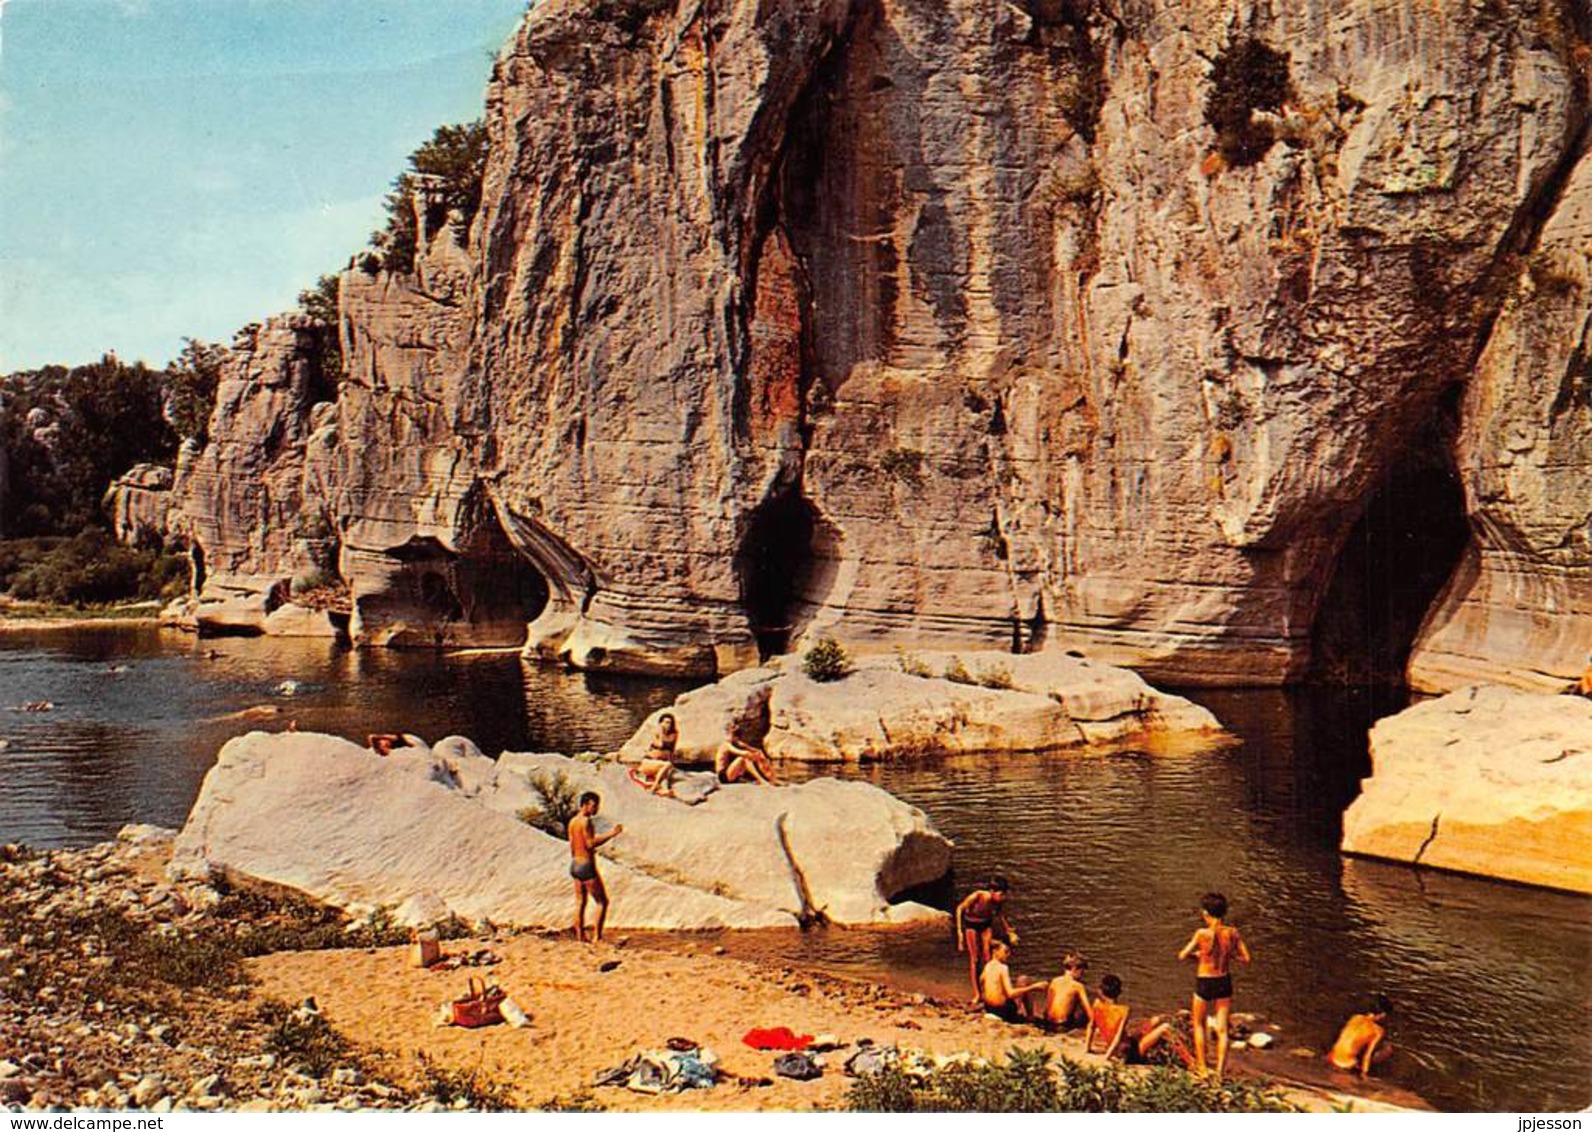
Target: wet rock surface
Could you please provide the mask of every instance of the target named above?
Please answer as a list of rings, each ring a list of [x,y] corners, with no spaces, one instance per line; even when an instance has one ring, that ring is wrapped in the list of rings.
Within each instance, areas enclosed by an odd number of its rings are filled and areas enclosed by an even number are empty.
[[[1342,848],[1347,852],[1592,894],[1592,699],[1481,685],[1421,703],[1379,722],[1371,732],[1372,775],[1345,814]]]

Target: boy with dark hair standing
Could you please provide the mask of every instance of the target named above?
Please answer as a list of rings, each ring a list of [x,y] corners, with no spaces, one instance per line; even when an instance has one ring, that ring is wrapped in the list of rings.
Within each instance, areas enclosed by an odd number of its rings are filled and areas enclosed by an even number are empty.
[[[1205,926],[1197,930],[1178,955],[1179,961],[1197,955],[1196,985],[1191,1004],[1196,1074],[1203,1075],[1206,1067],[1205,1054],[1207,1017],[1213,1018],[1218,1031],[1215,1076],[1220,1081],[1224,1071],[1230,1044],[1228,1022],[1232,1004],[1233,990],[1230,968],[1234,957],[1247,964],[1251,961],[1251,955],[1238,930],[1223,923],[1228,907],[1226,897],[1218,892],[1207,892],[1201,900],[1201,916]]]
[[[990,959],[991,942],[994,937],[994,926],[998,921],[1008,942],[1015,944],[1019,938],[1005,918],[1003,908],[1010,886],[1006,878],[998,874],[993,876],[987,887],[974,890],[956,907],[954,920],[958,951],[966,951],[969,958],[970,979],[973,989],[975,1007],[982,1001],[980,974],[983,967]]]
[[[568,835],[571,852],[570,874],[575,883],[576,909],[574,928],[577,941],[585,942],[585,912],[588,895],[596,903],[597,909],[594,927],[594,940],[600,943],[608,905],[608,896],[597,868],[595,850],[622,833],[623,825],[616,825],[612,831],[601,835],[596,834],[594,820],[600,805],[600,798],[596,793],[587,791],[579,797],[579,812],[568,824]]]

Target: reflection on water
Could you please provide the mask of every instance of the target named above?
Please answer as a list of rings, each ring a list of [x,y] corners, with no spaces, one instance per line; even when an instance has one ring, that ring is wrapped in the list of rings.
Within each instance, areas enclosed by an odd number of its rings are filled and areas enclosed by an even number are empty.
[[[1583,1107],[1592,1101],[1592,900],[1342,858],[1336,853],[1342,812],[1366,772],[1365,729],[1399,704],[1338,688],[1319,694],[1203,691],[1194,694],[1245,740],[1241,747],[1180,757],[1133,754],[950,759],[925,765],[873,767],[856,772],[923,808],[955,843],[959,888],[1001,870],[1014,881],[1019,973],[1053,975],[1066,948],[1092,957],[1091,980],[1112,968],[1125,979],[1128,1001],[1148,1010],[1185,1005],[1193,978],[1173,957],[1197,925],[1196,901],[1208,887],[1226,891],[1256,960],[1237,974],[1237,1008],[1283,1024],[1278,1048],[1266,1056],[1285,1066],[1290,1048],[1326,1049],[1340,1020],[1378,988],[1395,999],[1393,1079],[1446,1108],[1532,1111]],[[517,655],[343,650],[318,642],[242,639],[208,641],[126,627],[0,636],[0,707],[46,698],[60,706],[45,716],[0,711],[1,755],[0,838],[42,845],[84,844],[110,835],[127,820],[179,825],[221,743],[252,727],[329,731],[357,739],[374,729],[470,735],[486,750],[613,748],[680,685],[587,677],[522,665]],[[756,939],[764,954],[960,995],[965,974],[946,931],[831,931]],[[276,715],[243,721],[217,717],[262,704],[281,709]],[[302,685],[292,698],[272,693],[287,678]]]
[[[0,634],[0,738],[10,742],[0,759],[5,772],[0,800],[0,839],[44,846],[82,845],[111,836],[127,821],[180,826],[218,749],[229,738],[253,729],[282,730],[293,719],[302,730],[341,734],[361,743],[369,732],[401,729],[434,740],[449,734],[470,735],[485,751],[612,748],[631,734],[648,713],[678,694],[681,685],[663,681],[613,681],[524,664],[514,652],[350,651],[327,642],[258,638],[204,639],[135,626]],[[8,710],[26,701],[54,701],[54,712],[35,714]],[[296,684],[292,695],[281,695],[284,680]]]

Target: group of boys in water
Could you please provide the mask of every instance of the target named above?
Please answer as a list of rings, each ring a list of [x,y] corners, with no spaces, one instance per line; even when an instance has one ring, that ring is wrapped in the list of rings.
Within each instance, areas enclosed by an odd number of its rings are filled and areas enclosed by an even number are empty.
[[[967,954],[975,1006],[1009,1022],[1036,1025],[1049,1032],[1083,1027],[1086,1051],[1120,1057],[1129,1064],[1145,1064],[1163,1043],[1197,1076],[1207,1074],[1207,1028],[1216,1029],[1214,1076],[1219,1081],[1225,1072],[1230,1046],[1229,1022],[1233,998],[1232,963],[1251,963],[1251,954],[1239,930],[1225,922],[1229,903],[1220,892],[1205,893],[1200,904],[1202,923],[1177,955],[1178,961],[1197,960],[1190,1014],[1193,1051],[1187,1049],[1170,1019],[1156,1015],[1130,1026],[1131,1007],[1121,1001],[1123,983],[1116,974],[1104,974],[1092,999],[1082,980],[1088,963],[1076,953],[1064,956],[1062,974],[1049,981],[1015,981],[1010,968],[1010,954],[1019,937],[1006,920],[1004,905],[1011,886],[1003,876],[995,876],[986,887],[972,891],[955,909],[957,948]],[[1390,1052],[1384,1025],[1391,1008],[1385,996],[1377,994],[1367,1013],[1351,1015],[1326,1058],[1337,1069],[1369,1075],[1371,1065]]]

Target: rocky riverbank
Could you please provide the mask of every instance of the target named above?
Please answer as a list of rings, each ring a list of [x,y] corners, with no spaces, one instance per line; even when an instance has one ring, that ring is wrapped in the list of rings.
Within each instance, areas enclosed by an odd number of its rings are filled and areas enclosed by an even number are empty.
[[[1012,1047],[1046,1050],[1091,1065],[1073,1037],[1041,1037],[923,996],[730,958],[711,940],[676,939],[663,951],[623,937],[601,947],[471,925],[475,938],[445,942],[451,970],[410,967],[403,935],[381,919],[348,926],[340,914],[285,891],[167,879],[170,833],[131,826],[115,844],[38,854],[9,845],[0,860],[0,985],[0,1102],[12,1108],[106,1108],[154,1111],[547,1108],[806,1110],[842,1107],[851,1081],[838,1066],[861,1039],[925,1050],[928,1056],[999,1056]],[[592,1086],[594,1074],[679,1034],[712,1046],[722,1056],[715,1088],[658,1096]],[[437,1003],[458,994],[473,973],[490,973],[530,1014],[529,1027],[469,1031],[435,1025]],[[832,1032],[843,1043],[818,1080],[798,1082],[772,1074],[772,1054],[746,1048],[739,1036],[758,1025],[788,1025],[800,1033]],[[1287,1100],[1317,1111],[1351,1102],[1362,1111],[1388,1107],[1385,1092],[1341,1093],[1299,1087],[1285,1090]],[[1267,1052],[1238,1072],[1286,1073],[1285,1053]],[[613,1008],[614,1002],[647,1002],[646,1016]]]

